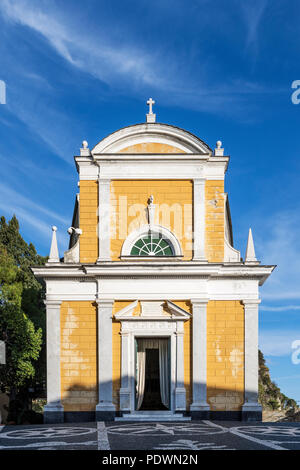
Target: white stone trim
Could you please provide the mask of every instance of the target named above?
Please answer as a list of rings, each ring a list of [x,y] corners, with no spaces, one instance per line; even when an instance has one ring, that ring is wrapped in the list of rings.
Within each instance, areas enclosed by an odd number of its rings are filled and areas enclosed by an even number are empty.
[[[120,310],[119,310],[117,314],[115,314],[115,319],[122,320],[120,319],[124,318],[132,317],[133,312],[136,307],[138,304],[138,299],[127,306]]]
[[[151,179],[163,180],[176,179],[186,179],[191,180],[196,177],[214,180],[224,180],[224,176],[226,171],[228,160],[222,162],[208,161],[202,157],[189,157],[184,155],[180,158],[175,156],[172,158],[166,154],[158,157],[150,154],[144,155],[133,155],[129,158],[127,154],[123,154],[120,156],[111,155],[105,159],[102,155],[97,161],[97,165],[100,169],[100,174],[99,178],[101,179],[124,180],[125,175],[127,180],[138,179],[149,180],[149,175],[151,175]],[[86,168],[84,172],[80,170],[80,179],[90,179],[97,180],[97,175],[94,167],[97,166],[90,161],[91,171]]]
[[[183,322],[178,322],[177,326],[176,339],[176,377],[175,400],[175,407],[176,411],[186,411],[186,390],[184,386],[184,327]]]
[[[131,232],[127,237],[124,242],[122,246],[121,253],[121,258],[125,256],[130,256],[131,250],[134,244],[137,240],[143,236],[148,234],[150,230],[154,233],[162,234],[165,238],[169,240],[173,247],[175,256],[182,256],[182,252],[180,243],[174,234],[168,229],[160,225],[155,224],[150,226],[150,224],[146,224],[138,229]],[[149,259],[149,257],[142,257],[144,258]]]
[[[169,125],[157,123],[145,123],[126,127],[115,132],[100,141],[91,151],[92,155],[106,153],[114,153],[119,152],[126,147],[141,143],[156,142],[171,145],[180,149],[184,152],[191,153],[212,154],[211,149],[202,141],[197,137],[190,133],[182,129]]]
[[[167,300],[166,302],[168,309],[171,313],[173,317],[178,318],[182,317],[182,318],[187,320],[190,319],[191,315],[190,313],[178,306],[172,302]]]
[[[96,407],[96,411],[115,411],[115,407],[112,402],[112,312],[114,300],[108,299],[107,300],[101,299],[96,300],[97,305],[98,327],[98,386],[99,402]]]
[[[254,300],[243,300],[244,308],[244,312],[245,324],[244,328],[245,332],[245,343],[244,373],[245,395],[245,400],[241,410],[246,411],[261,411],[261,406],[258,402],[258,307],[260,302],[259,298]]]
[[[194,226],[193,233],[194,231],[193,250],[193,260],[198,261],[207,261],[205,257],[205,179],[193,179],[193,212]]]
[[[47,404],[44,408],[45,411],[59,412],[63,412],[63,407],[61,403],[61,373],[60,366],[61,368],[60,359],[61,341],[60,332],[61,328],[60,323],[60,314],[61,300],[47,300],[45,301],[46,309],[46,341],[47,349],[46,347],[47,365]]]
[[[131,346],[132,339],[129,333],[124,331],[123,334],[121,331],[121,386],[119,394],[120,400],[120,410],[124,411],[130,411],[132,406],[131,393],[132,395],[132,380],[130,376],[131,365],[132,361],[131,356]]]
[[[124,308],[115,315],[115,318],[121,321],[121,329],[122,345],[121,358],[122,356],[121,369],[120,410],[135,413],[135,339],[142,337],[165,337],[170,339],[171,371],[171,386],[170,409],[173,411],[181,411],[186,409],[184,381],[183,326],[183,322],[187,320],[188,316],[183,316],[181,312],[175,316],[160,315],[156,310],[153,316],[147,314],[146,316],[132,316],[133,309],[131,308],[131,314],[127,317],[123,316]],[[161,306],[164,301],[160,300]],[[171,306],[176,304],[170,303]],[[188,313],[181,309],[183,312]]]
[[[80,259],[80,238],[79,236],[75,244],[71,248],[64,252],[64,262],[67,263],[79,263]]]
[[[149,259],[147,263],[140,263],[139,261],[129,260],[126,263],[122,262],[108,262],[103,265],[95,265],[87,264],[78,266],[65,264],[34,267],[32,269],[35,275],[45,279],[47,286],[47,295],[52,296],[58,294],[66,295],[70,292],[65,290],[56,292],[56,286],[64,285],[57,281],[70,282],[81,281],[78,290],[73,291],[74,295],[78,294],[83,295],[84,293],[81,286],[87,286],[96,283],[96,279],[103,280],[115,279],[121,280],[132,279],[132,278],[140,280],[157,278],[162,279],[183,279],[183,282],[190,280],[191,284],[198,283],[204,280],[208,283],[209,289],[213,296],[223,295],[236,295],[237,291],[240,295],[244,294],[247,299],[248,295],[246,284],[255,281],[262,285],[276,267],[274,266],[235,264],[215,264],[209,263],[205,264],[198,262],[181,260],[180,262],[164,259],[164,261]],[[201,293],[197,287],[194,293],[196,298]],[[226,283],[229,283],[230,289],[225,288]],[[221,293],[218,286],[224,287]],[[205,293],[208,289],[205,286]],[[83,280],[87,284],[82,284]],[[146,293],[149,294],[149,288]]]
[[[225,236],[224,238],[224,262],[239,262],[241,261],[240,252],[232,247],[229,243]]]
[[[190,407],[191,411],[202,411],[209,410],[210,408],[207,402],[207,307],[208,299],[191,299],[193,310],[193,323],[192,327],[193,333],[192,347],[193,361],[192,359],[193,367],[193,402]]]
[[[111,260],[110,255],[110,179],[99,179],[98,184],[99,201],[98,206],[98,232],[99,254],[98,260],[99,262]]]

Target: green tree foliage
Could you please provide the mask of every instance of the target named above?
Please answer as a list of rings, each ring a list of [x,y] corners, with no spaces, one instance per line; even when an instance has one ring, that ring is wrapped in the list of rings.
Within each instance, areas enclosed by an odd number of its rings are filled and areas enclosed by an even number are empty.
[[[43,265],[46,261],[46,257],[38,255],[33,244],[27,244],[22,237],[19,231],[19,224],[17,219],[14,215],[11,220],[7,223],[4,216],[0,218],[0,246],[4,247],[8,255],[13,258],[15,266],[18,268],[15,283],[21,285],[21,305],[22,309],[33,322],[36,327],[45,330],[45,308],[43,303],[44,293],[44,283],[36,280],[29,266],[38,265]]]
[[[296,401],[286,396],[281,392],[279,387],[271,379],[269,369],[266,365],[266,363],[262,352],[259,349],[259,400],[264,409],[289,411],[290,410],[297,410],[298,408]]]
[[[34,246],[25,242],[20,234],[18,221],[15,216],[7,223],[3,216],[0,220],[0,339],[6,342],[6,366],[0,366],[0,385],[1,391],[7,393],[10,398],[10,411],[12,411],[12,403],[18,401],[22,395],[22,400],[28,401],[28,388],[44,382],[45,374],[45,308],[43,303],[44,291],[44,285],[35,279],[30,269],[31,265],[44,265],[45,259],[37,254]],[[19,420],[14,415],[13,420]]]

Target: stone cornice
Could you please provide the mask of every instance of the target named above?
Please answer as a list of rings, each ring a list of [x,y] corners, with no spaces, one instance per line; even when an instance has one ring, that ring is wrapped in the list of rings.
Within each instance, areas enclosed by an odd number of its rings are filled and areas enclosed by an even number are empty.
[[[32,267],[32,271],[37,277],[41,277],[45,279],[68,279],[73,278],[83,281],[94,280],[98,278],[162,278],[167,277],[178,278],[182,278],[217,279],[237,279],[258,280],[260,285],[264,283],[275,267],[276,266],[258,265],[246,265],[242,263],[227,264],[201,263],[191,261],[187,262],[182,261],[168,262],[154,262],[104,262],[97,264],[66,265],[62,263],[53,265]]]

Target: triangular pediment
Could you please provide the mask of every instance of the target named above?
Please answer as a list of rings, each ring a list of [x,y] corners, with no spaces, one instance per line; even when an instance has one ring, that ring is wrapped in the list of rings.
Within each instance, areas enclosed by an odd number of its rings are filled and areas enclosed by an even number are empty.
[[[185,310],[178,306],[172,302],[167,300],[166,302],[168,309],[170,312],[173,318],[182,319],[189,319],[191,316],[191,314]]]
[[[118,319],[128,318],[133,317],[133,313],[138,304],[138,300],[135,300],[135,301],[131,303],[127,306],[120,310],[115,314],[115,318]]]
[[[187,320],[191,317],[190,313],[168,300],[162,301],[141,301],[141,315],[133,315],[134,312],[138,304],[138,299],[117,312],[115,315],[115,319],[122,321],[123,320],[128,320],[132,319],[137,320],[153,319],[170,320],[183,320],[183,321]],[[165,311],[170,314],[171,315],[166,315]]]

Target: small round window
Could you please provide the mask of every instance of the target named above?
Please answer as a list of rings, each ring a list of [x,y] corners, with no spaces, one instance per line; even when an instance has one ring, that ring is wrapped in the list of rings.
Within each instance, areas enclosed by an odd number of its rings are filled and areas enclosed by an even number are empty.
[[[131,256],[173,256],[174,254],[173,248],[171,244],[168,240],[157,234],[150,234],[142,237],[135,242],[131,250]]]

